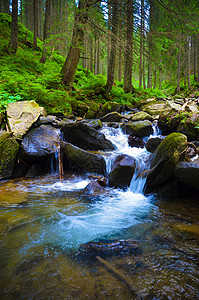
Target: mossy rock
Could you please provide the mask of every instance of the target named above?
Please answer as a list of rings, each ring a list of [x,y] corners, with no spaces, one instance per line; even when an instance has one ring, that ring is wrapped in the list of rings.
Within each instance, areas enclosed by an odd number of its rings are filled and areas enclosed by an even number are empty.
[[[180,159],[180,155],[185,149],[187,145],[187,137],[184,135],[180,133],[171,133],[168,137],[164,139],[155,151],[153,155],[153,159],[151,165],[151,169],[148,175],[147,180],[147,188],[148,190],[152,190],[156,188],[165,183],[171,179],[174,173],[174,169]]]
[[[123,131],[127,133],[127,134],[131,134],[140,137],[148,136],[153,133],[152,123],[149,121],[147,120],[145,121],[129,122],[125,124],[122,125],[122,127]]]
[[[195,162],[179,162],[176,166],[174,172],[179,181],[184,183],[191,187],[195,188],[195,189],[199,190],[199,163]]]
[[[163,112],[168,111],[168,112],[172,110],[172,108],[168,101],[157,101],[154,103],[149,103],[142,107],[142,110],[152,116],[158,116],[163,113]]]
[[[85,118],[88,119],[95,119],[96,116],[100,109],[101,105],[97,103],[92,103],[88,109],[88,111],[86,113]]]
[[[195,126],[198,126],[199,120],[199,116],[197,115],[192,115],[192,116],[187,118],[185,121],[180,123],[177,128],[177,132],[178,132],[182,133],[186,135],[189,141],[198,140],[199,138],[199,129]]]
[[[14,166],[19,148],[19,145],[15,139],[11,137],[10,133],[3,131],[0,135],[0,179],[4,179],[11,178],[13,171]]]
[[[102,106],[100,110],[97,114],[96,118],[101,118],[109,113],[114,112],[120,112],[121,110],[121,105],[116,102],[108,102]]]
[[[101,120],[103,122],[120,122],[122,118],[123,119],[124,118],[120,113],[116,112],[112,112],[110,113],[109,113],[102,117]]]
[[[152,116],[147,113],[148,112],[141,111],[139,112],[138,112],[132,115],[130,119],[130,120],[134,122],[138,121],[142,121],[147,120],[152,121]]]
[[[73,116],[84,117],[87,112],[89,108],[89,107],[86,103],[79,101],[74,101],[71,103],[72,113],[75,115]]]

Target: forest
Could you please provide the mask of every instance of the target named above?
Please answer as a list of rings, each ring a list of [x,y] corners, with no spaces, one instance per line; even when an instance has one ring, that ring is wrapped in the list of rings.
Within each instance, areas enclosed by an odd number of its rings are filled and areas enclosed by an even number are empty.
[[[81,300],[126,299],[152,300],[199,299],[199,93],[199,0],[4,0],[0,0],[0,271],[0,300],[20,299],[76,299]]]
[[[199,72],[199,43],[198,22],[199,12],[198,1],[175,1],[171,0],[165,1],[158,0],[140,1],[131,0],[127,1],[55,1],[51,0],[47,1],[7,1],[1,0],[0,4],[1,44],[0,48],[1,62],[1,100],[6,102],[10,99],[34,99],[47,108],[48,113],[71,113],[71,105],[88,104],[94,100],[102,103],[111,99],[124,104],[133,104],[147,98],[175,95],[181,93],[186,97],[194,91],[198,94]]]

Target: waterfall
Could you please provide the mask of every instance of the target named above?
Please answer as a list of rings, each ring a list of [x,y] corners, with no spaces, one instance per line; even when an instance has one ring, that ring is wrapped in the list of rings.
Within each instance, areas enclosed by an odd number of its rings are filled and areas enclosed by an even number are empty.
[[[105,126],[100,130],[106,137],[108,139],[116,146],[116,150],[110,153],[103,154],[105,159],[107,167],[107,175],[111,170],[112,164],[116,156],[120,154],[126,154],[131,156],[135,158],[136,162],[136,167],[135,172],[133,176],[128,190],[134,193],[138,193],[142,194],[143,192],[146,181],[146,171],[147,167],[146,163],[149,158],[150,154],[145,148],[130,147],[128,143],[128,136],[124,134],[121,128],[113,128]],[[160,134],[160,132],[156,121],[153,124],[153,134],[149,137],[145,137],[143,138],[145,142],[149,139],[147,138],[155,137]]]

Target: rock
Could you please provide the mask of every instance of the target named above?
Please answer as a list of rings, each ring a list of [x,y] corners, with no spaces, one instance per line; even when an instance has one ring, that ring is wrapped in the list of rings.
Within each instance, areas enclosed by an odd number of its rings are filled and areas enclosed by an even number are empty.
[[[179,162],[181,152],[187,147],[187,138],[185,135],[178,133],[171,133],[169,136],[164,139],[155,151],[153,155],[153,160],[152,160],[150,172],[148,174],[146,183],[147,187],[148,190],[154,189],[170,180],[172,178],[176,164]]]
[[[102,122],[120,122],[123,117],[120,113],[116,112],[112,112],[110,113],[109,113],[104,116],[100,119]]]
[[[147,150],[148,151],[152,153],[153,153],[158,146],[159,146],[162,141],[163,141],[164,137],[156,137],[154,138],[149,138],[145,145],[145,146]]]
[[[152,123],[149,121],[147,120],[145,121],[129,122],[125,124],[122,125],[122,128],[125,133],[125,130],[127,134],[131,134],[135,136],[141,137],[148,136],[153,133]]]
[[[154,116],[158,116],[162,114],[163,113],[170,112],[171,110],[178,111],[182,109],[181,106],[171,101],[157,101],[154,103],[149,103],[146,105],[142,107],[142,110],[148,113],[149,115]]]
[[[144,148],[145,147],[145,143],[141,137],[137,137],[132,135],[129,135],[128,140],[128,144],[132,147]]]
[[[116,102],[112,102],[110,101],[108,102],[102,106],[99,112],[97,113],[96,118],[100,118],[99,119],[111,112],[119,112],[120,114],[121,110],[121,105]]]
[[[56,129],[49,125],[41,125],[40,127],[30,130],[25,136],[21,144],[21,153],[22,157],[26,160],[37,160],[37,161],[47,157],[48,156],[57,152],[58,150],[58,146],[60,142],[60,130]]]
[[[97,195],[101,193],[106,191],[104,187],[101,186],[103,185],[100,185],[98,181],[92,180],[94,181],[92,181],[84,188],[83,193],[86,194],[93,195]]]
[[[41,113],[41,109],[37,103],[33,100],[31,101],[21,101],[17,102],[9,103],[6,110],[8,122],[9,126],[15,137],[20,138],[22,138],[27,132],[33,124],[35,122],[36,122],[39,117]]]
[[[192,115],[192,116],[187,118],[184,122],[179,124],[177,128],[177,132],[183,133],[183,134],[187,136],[188,140],[188,141],[195,140],[199,139],[199,129],[195,126],[198,126],[199,120],[199,115]]]
[[[117,156],[113,164],[112,169],[108,176],[109,186],[112,187],[124,188],[129,186],[132,178],[135,171],[136,164],[134,158],[128,155],[123,154]]]
[[[89,108],[89,107],[86,103],[79,101],[72,101],[71,104],[72,111],[74,115],[74,116],[83,117],[84,117],[87,112]]]
[[[79,247],[79,254],[90,255],[95,255],[93,256],[100,255],[104,255],[123,254],[134,253],[138,253],[140,249],[138,242],[131,240],[115,240],[117,241],[102,242],[98,242],[92,241],[84,244]]]
[[[85,150],[104,150],[102,151],[114,150],[115,148],[111,142],[105,138],[105,135],[99,132],[95,129],[81,122],[77,122],[79,123],[68,124],[70,125],[65,125],[62,129],[65,138],[67,142],[69,142],[78,147]]]
[[[102,177],[98,179],[97,182],[103,187],[107,187],[108,183],[108,179],[106,177]]]
[[[86,113],[85,118],[88,119],[95,119],[97,114],[99,111],[101,106],[100,105],[100,104],[94,102],[94,103],[91,104],[87,112]]]
[[[41,125],[57,125],[57,121],[56,116],[50,116],[51,115],[44,117],[45,116],[40,116],[38,120],[36,121],[36,125],[40,126]]]
[[[104,159],[102,156],[85,151],[69,143],[65,142],[61,142],[61,149],[63,150],[64,156],[64,167],[66,170],[70,170],[80,172],[88,172],[102,174],[104,175],[106,172],[106,164]]]
[[[176,166],[174,172],[175,175],[179,180],[180,181],[194,188],[199,190],[199,163],[189,162],[179,162]]]
[[[152,121],[152,116],[147,113],[148,112],[141,111],[134,114],[131,114],[130,120],[134,122],[137,121],[142,121],[147,120]]]
[[[0,133],[0,180],[5,179],[11,178],[13,171],[15,163],[19,148],[19,145],[15,139],[11,137],[10,133],[4,131]]]
[[[42,175],[44,173],[44,169],[41,165],[37,164],[33,164],[35,165],[30,166],[26,175],[26,177],[30,178],[34,178],[34,177]]]
[[[97,120],[93,120],[87,123],[87,125],[91,126],[92,127],[97,130],[98,130],[102,128],[102,122],[100,120],[96,119]]]

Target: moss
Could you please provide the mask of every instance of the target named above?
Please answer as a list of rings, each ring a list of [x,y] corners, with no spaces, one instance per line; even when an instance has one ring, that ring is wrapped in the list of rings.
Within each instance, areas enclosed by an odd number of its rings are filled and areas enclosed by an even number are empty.
[[[11,138],[10,134],[6,132],[3,132],[0,136],[0,179],[8,178],[11,177],[15,161],[19,148],[19,144],[17,142],[14,138]]]

